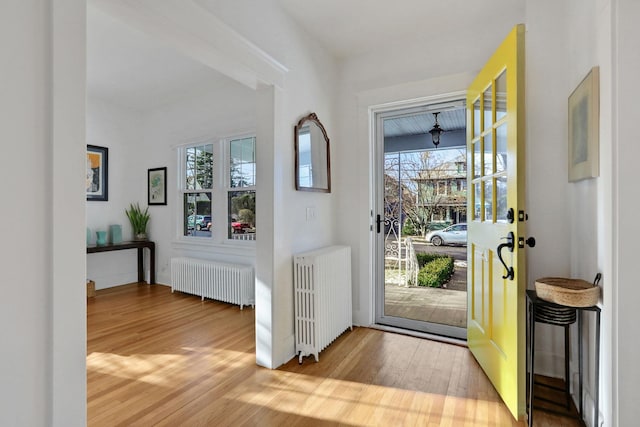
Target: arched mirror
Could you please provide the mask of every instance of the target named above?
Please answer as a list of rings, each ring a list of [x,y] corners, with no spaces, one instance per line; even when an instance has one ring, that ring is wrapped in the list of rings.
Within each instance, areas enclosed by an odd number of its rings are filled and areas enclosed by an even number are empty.
[[[304,191],[331,192],[329,139],[325,129],[314,112],[302,118],[294,128],[295,156],[295,172],[296,190]]]

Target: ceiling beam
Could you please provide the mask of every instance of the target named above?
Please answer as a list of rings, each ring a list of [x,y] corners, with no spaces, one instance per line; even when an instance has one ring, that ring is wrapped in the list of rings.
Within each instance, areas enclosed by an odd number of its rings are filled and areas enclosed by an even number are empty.
[[[190,0],[166,0],[159,2],[155,0],[89,0],[89,5],[95,7],[134,28],[147,34],[156,40],[250,88],[255,90],[259,83],[274,85],[282,88],[288,69],[265,52],[243,37],[207,10]]]

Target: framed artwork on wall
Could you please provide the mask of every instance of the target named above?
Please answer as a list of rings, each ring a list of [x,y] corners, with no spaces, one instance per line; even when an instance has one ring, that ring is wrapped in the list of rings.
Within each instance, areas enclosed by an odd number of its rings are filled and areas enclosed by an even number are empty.
[[[568,104],[568,177],[570,182],[599,176],[599,67],[593,67],[569,97]]]
[[[165,167],[148,169],[148,205],[167,205],[167,193],[166,182],[167,168]]]
[[[89,201],[108,201],[108,148],[91,145],[87,145],[87,150],[86,159],[87,163],[86,168],[86,199]]]

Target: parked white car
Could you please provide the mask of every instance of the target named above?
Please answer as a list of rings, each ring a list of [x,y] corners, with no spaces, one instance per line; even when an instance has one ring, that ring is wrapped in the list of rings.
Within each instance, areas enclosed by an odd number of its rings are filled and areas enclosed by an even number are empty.
[[[460,245],[467,245],[467,224],[465,223],[451,225],[445,229],[429,232],[426,236],[426,240],[436,246],[453,244]]]

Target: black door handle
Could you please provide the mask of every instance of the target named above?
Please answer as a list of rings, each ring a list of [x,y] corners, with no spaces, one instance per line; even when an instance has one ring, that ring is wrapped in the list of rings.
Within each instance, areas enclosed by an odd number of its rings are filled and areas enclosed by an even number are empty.
[[[381,228],[380,226],[382,222],[384,222],[380,214],[377,214],[376,220],[377,226],[377,233],[379,233],[381,232]]]
[[[508,267],[502,257],[502,253],[501,253],[504,248],[508,248],[510,252],[514,252],[514,243],[515,237],[513,232],[509,232],[508,236],[502,239],[506,239],[507,241],[506,243],[502,243],[498,246],[497,251],[498,257],[501,262],[506,270],[506,274],[501,277],[504,279],[513,280],[515,276],[513,267]]]

